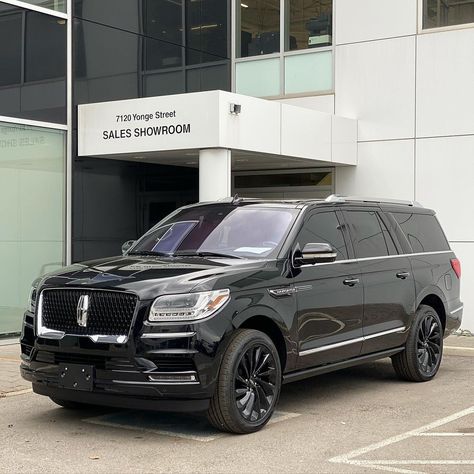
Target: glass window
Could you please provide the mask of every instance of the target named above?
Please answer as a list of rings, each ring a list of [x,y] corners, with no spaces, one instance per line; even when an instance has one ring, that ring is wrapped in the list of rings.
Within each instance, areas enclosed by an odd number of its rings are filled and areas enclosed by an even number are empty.
[[[26,17],[25,70],[25,81],[40,81],[49,79],[66,77],[66,20],[50,16],[35,12],[27,12]]]
[[[423,0],[423,28],[425,29],[465,24],[474,22],[474,0],[441,0]]]
[[[7,11],[4,14],[0,9],[0,86],[12,85],[20,83],[21,79],[22,49],[22,17],[21,13],[11,13]]]
[[[394,217],[399,224],[406,236],[414,252],[425,252],[449,250],[449,244],[439,223],[434,215],[422,214],[398,213],[393,213]]]
[[[236,32],[240,31],[240,43],[237,49],[237,56],[242,57],[255,56],[273,53],[280,51],[280,0],[241,0],[238,17],[238,21]]]
[[[332,51],[323,51],[312,54],[293,55],[285,57],[285,94],[300,93],[306,92],[331,90],[333,87],[333,78],[332,55]]]
[[[340,224],[335,212],[325,212],[312,215],[304,225],[297,239],[301,251],[307,243],[328,243],[334,247],[337,252],[337,256],[336,260],[342,260],[348,258],[347,250],[341,225]]]
[[[251,61],[240,62],[236,63],[236,92],[241,94],[259,97],[277,96],[281,94],[280,79],[280,58],[271,58]]]
[[[287,29],[285,37],[285,51],[297,50],[327,46],[332,45],[332,0],[286,0],[286,18]]]
[[[32,281],[40,275],[55,270],[63,264],[64,194],[65,132],[28,126],[0,123],[0,214],[2,221],[0,228],[0,280],[2,287],[0,294],[0,333],[18,332],[21,326],[22,316],[26,306]]]
[[[229,57],[228,46],[228,9],[227,0],[186,0],[186,44],[187,64],[199,64],[225,59]]]
[[[173,67],[181,67],[183,60],[183,39],[182,6],[180,1],[156,0],[146,2],[145,34],[149,37],[146,42],[146,70],[152,70]],[[157,38],[162,41],[156,41]]]
[[[66,0],[20,0],[33,5],[65,13],[66,11]]]
[[[381,222],[376,212],[372,211],[347,211],[346,214],[351,225],[351,230],[352,238],[357,258],[375,257],[389,255],[389,253],[381,225]]]
[[[180,255],[202,253],[215,253],[237,257],[253,258],[275,256],[298,212],[297,210],[288,208],[275,209],[254,205],[249,205],[240,207],[231,205],[211,205],[184,209],[177,214],[161,222],[141,239],[133,249],[131,253],[135,252],[174,253]]]

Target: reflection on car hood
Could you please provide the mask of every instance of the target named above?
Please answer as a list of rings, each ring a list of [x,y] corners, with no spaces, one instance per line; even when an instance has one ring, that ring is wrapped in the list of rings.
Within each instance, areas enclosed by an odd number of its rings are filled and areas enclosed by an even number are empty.
[[[137,293],[141,299],[149,299],[165,293],[180,293],[192,291],[204,291],[217,288],[239,288],[257,283],[262,281],[261,271],[276,271],[275,261],[263,259],[234,259],[220,258],[125,256],[96,260],[68,266],[45,276],[41,283],[41,288],[53,288],[64,287],[125,290]]]

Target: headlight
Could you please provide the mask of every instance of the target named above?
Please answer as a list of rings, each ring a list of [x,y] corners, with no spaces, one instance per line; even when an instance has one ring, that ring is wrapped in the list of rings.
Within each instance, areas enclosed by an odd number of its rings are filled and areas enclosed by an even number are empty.
[[[217,311],[224,306],[230,297],[230,291],[226,289],[221,290],[184,294],[166,295],[158,297],[153,303],[150,312],[148,320],[152,322],[181,321],[191,321],[204,319]]]
[[[37,297],[37,289],[41,280],[41,279],[37,278],[32,284],[32,287],[29,294],[28,304],[27,309],[31,312],[35,312],[36,303]]]

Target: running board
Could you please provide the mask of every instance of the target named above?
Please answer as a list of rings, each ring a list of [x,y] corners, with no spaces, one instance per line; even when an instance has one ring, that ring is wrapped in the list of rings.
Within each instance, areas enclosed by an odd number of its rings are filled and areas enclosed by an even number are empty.
[[[391,356],[404,350],[404,346],[398,348],[387,350],[358,357],[334,363],[307,369],[300,370],[288,373],[283,375],[283,384],[284,384],[300,380],[310,377],[346,368],[364,363],[373,361]]]

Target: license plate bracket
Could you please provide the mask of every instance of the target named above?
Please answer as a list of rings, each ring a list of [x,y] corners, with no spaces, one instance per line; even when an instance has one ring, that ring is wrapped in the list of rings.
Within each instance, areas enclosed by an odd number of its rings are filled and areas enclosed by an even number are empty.
[[[91,365],[85,365],[61,363],[59,366],[59,386],[62,388],[72,389],[82,391],[92,391],[94,386],[95,371],[95,367]]]

